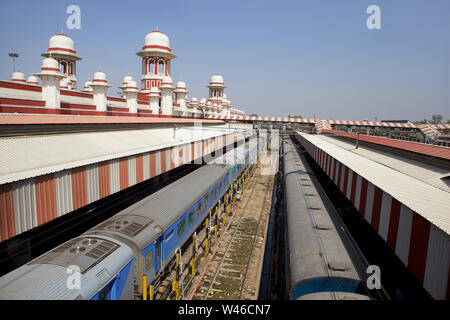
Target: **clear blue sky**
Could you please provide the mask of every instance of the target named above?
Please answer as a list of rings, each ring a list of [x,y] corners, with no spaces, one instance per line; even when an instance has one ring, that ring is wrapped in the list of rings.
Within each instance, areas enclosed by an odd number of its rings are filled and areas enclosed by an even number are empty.
[[[77,52],[83,59],[78,64],[77,78],[79,87],[101,67],[113,87],[109,89],[109,95],[115,95],[124,76],[129,72],[136,80],[140,80],[141,60],[136,54],[143,45],[145,35],[154,30],[156,25],[170,38],[172,50],[178,57],[172,64],[173,82],[183,79],[187,84],[190,95],[200,98],[207,95],[207,82],[212,74],[219,73],[225,77],[226,91],[234,106],[258,115],[283,116],[294,114],[325,119],[371,120],[402,119],[419,120],[440,112],[447,120],[450,116],[450,0],[365,0],[227,1],[198,0],[192,1],[75,1],[2,1],[0,5],[0,79],[11,79],[12,63],[7,52],[15,51],[21,53],[17,63],[26,76],[39,71],[42,59],[40,54],[46,51],[49,38],[63,29],[74,40]],[[66,9],[71,3],[81,7],[81,30],[66,30]],[[366,9],[371,3],[381,7],[381,30],[367,30],[366,25]]]

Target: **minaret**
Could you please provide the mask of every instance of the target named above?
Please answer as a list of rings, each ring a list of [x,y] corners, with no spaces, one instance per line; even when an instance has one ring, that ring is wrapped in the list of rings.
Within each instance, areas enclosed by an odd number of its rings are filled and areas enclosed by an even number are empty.
[[[151,109],[153,114],[158,115],[159,113],[160,108],[159,104],[160,100],[160,95],[161,91],[156,87],[152,87],[150,91],[149,98],[149,103],[150,109]]]
[[[40,73],[33,75],[40,78],[42,83],[42,97],[45,102],[47,108],[58,109],[60,108],[60,81],[65,77],[60,72],[57,61],[52,58],[47,58],[43,60],[43,61]]]
[[[141,51],[136,54],[142,58],[142,61],[141,92],[140,90],[139,100],[148,100],[148,95],[152,87],[161,87],[162,83],[166,77],[170,77],[171,72],[171,60],[177,57],[170,49],[170,41],[168,37],[160,31],[156,30],[148,34],[145,38],[145,43]]]
[[[69,88],[77,89],[76,70],[76,62],[82,59],[76,55],[76,52],[74,46],[74,41],[69,37],[62,33],[53,36],[50,38],[49,43],[48,52],[42,53],[42,57],[51,57],[58,61],[58,67],[61,73],[69,79]]]
[[[106,74],[99,70],[98,72],[94,73],[94,78],[92,82],[89,86],[93,89],[93,95],[94,103],[96,106],[96,110],[99,111],[107,111],[107,105],[106,107],[107,97],[107,91],[109,87],[112,87],[107,83]]]
[[[172,79],[170,77],[166,77],[162,82],[161,87],[159,88],[161,91],[161,114],[166,115],[172,115],[173,113],[173,94],[174,88],[172,83]]]
[[[176,90],[174,90],[174,91],[176,95],[176,103],[179,104],[180,110],[182,112],[181,116],[187,116],[187,109],[186,98],[188,93],[189,93],[186,89],[186,85],[184,81],[178,81],[177,83]]]
[[[127,86],[129,82],[134,81],[133,77],[128,73],[123,79],[122,85],[118,87],[121,89],[124,90]],[[124,99],[128,98],[126,96],[126,94],[123,90],[123,94],[122,94]]]
[[[130,113],[137,113],[137,98],[139,91],[136,83],[134,80],[130,80],[123,89],[124,92],[124,96],[126,96],[127,104]]]
[[[209,84],[207,87],[209,88],[209,95],[208,102],[209,100],[212,104],[216,104],[221,105],[222,103],[224,92],[224,88],[227,88],[224,84],[223,78],[220,74],[216,74],[212,76],[211,76]]]

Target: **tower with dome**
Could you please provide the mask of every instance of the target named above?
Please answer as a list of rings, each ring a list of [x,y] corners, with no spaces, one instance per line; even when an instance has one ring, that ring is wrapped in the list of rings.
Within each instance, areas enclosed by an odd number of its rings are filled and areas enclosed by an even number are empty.
[[[77,69],[76,62],[82,59],[81,57],[78,57],[75,49],[74,42],[71,38],[64,34],[60,33],[55,35],[50,38],[47,52],[41,54],[45,58],[51,57],[58,61],[58,64],[62,75],[66,76],[68,85],[73,89],[77,89],[77,84],[76,73]]]
[[[161,87],[163,82],[169,83],[173,82],[170,78],[171,70],[171,60],[177,57],[172,51],[170,47],[170,40],[166,35],[158,30],[156,30],[146,35],[142,49],[136,54],[142,58],[141,95],[140,93],[140,98],[149,94],[152,87]]]

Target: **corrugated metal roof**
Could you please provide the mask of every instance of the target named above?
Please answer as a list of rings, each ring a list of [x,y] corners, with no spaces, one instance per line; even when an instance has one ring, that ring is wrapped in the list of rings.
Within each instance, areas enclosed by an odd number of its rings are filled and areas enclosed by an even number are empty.
[[[357,150],[354,143],[348,141],[344,141],[328,136],[320,136],[321,139],[334,144],[349,151],[382,164],[393,169],[401,172],[428,184],[447,192],[450,192],[450,186],[442,178],[446,177],[450,175],[450,171],[448,170],[415,160],[400,156],[401,155],[392,154],[378,150],[369,148],[368,146],[359,146]]]
[[[450,194],[426,183],[382,164],[354,153],[334,144],[324,140],[319,136],[299,133],[314,145],[326,152],[339,161],[396,199],[403,204],[446,232],[450,234]]]
[[[0,138],[0,184],[12,182],[72,168],[113,159],[188,143],[237,132],[235,130],[217,126],[200,128],[192,127],[178,127],[176,131],[176,138],[173,138],[173,128],[162,128],[135,130],[97,132],[10,138]]]

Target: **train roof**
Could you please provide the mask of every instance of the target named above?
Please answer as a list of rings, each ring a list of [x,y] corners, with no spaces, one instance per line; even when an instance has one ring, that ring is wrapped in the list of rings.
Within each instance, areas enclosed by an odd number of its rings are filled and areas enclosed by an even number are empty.
[[[341,277],[351,279],[360,280],[359,276],[342,240],[330,215],[334,214],[323,199],[317,184],[311,177],[311,170],[308,164],[302,160],[291,142],[284,140],[283,148],[285,175],[285,185],[288,242],[290,254],[291,286],[295,286],[306,279],[312,279],[318,277]]]
[[[149,243],[153,241],[170,226],[200,198],[217,182],[227,174],[228,170],[225,166],[213,164],[203,166],[151,195],[127,208],[99,225],[86,232],[86,234],[99,233],[104,233],[118,236],[122,238],[126,238],[141,249],[145,248]]]
[[[89,299],[112,280],[118,272],[122,270],[133,258],[133,252],[127,245],[117,240],[102,236],[98,237],[81,236],[70,240],[0,278],[0,300],[62,300]],[[70,277],[76,274],[80,275],[80,288],[69,288],[67,284]],[[79,272],[73,267],[78,266]]]
[[[334,291],[336,292],[318,292],[304,295],[299,297],[297,300],[370,300],[370,297],[366,295],[354,293],[346,292],[338,292]]]

